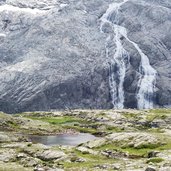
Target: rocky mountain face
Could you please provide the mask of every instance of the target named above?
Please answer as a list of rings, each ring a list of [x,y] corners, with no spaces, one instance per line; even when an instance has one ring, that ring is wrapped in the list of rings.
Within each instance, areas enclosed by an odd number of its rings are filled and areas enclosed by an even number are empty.
[[[127,0],[123,1],[117,0],[28,0],[0,0],[0,106],[0,110],[10,113],[25,111],[76,108],[142,108],[165,107],[171,106],[171,2],[168,0]]]

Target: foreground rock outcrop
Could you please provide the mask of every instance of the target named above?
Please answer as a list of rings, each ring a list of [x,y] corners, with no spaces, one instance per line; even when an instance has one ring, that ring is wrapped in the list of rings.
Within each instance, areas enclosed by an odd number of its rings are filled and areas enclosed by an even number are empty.
[[[63,1],[53,0],[46,1],[34,0],[29,1],[23,0],[4,0],[0,2],[0,101],[0,110],[7,112],[31,111],[40,110],[75,108],[113,108],[111,90],[109,83],[109,65],[116,49],[116,44],[110,42],[110,53],[106,56],[106,39],[111,33],[110,27],[106,25],[103,29],[103,34],[100,30],[101,18],[106,11],[108,7],[113,1],[109,0],[94,0],[90,1],[80,0],[61,0]],[[171,12],[170,8],[171,4],[168,0],[157,0],[153,1],[145,0],[129,0],[119,9],[119,25],[125,27],[128,33],[128,38],[136,43],[141,48],[142,52],[148,56],[151,65],[157,72],[157,76],[153,101],[155,106],[165,106],[167,107],[171,105],[171,71],[170,32],[171,24],[170,20]],[[140,77],[140,73],[139,69],[140,63],[140,55],[135,47],[123,37],[121,39],[123,46],[130,56],[129,65],[126,70],[123,86],[123,90],[125,94],[124,103],[124,107],[129,108],[133,108],[137,107],[137,99],[136,95],[139,88],[137,84]],[[114,19],[115,14],[111,15]]]
[[[75,170],[82,171],[102,171],[106,170],[133,171],[171,171],[171,126],[171,110],[158,109],[158,110],[143,111],[129,110],[78,110],[67,112],[46,112],[24,113],[10,116],[5,114],[0,114],[0,121],[3,122],[9,121],[6,124],[6,130],[1,128],[0,137],[0,167],[2,170],[13,171],[24,170],[33,171],[60,171],[64,170],[69,171]],[[96,139],[74,146],[62,145],[58,142],[52,146],[48,144],[41,144],[40,141],[36,143],[29,138],[32,134],[45,135],[62,134],[64,130],[72,130],[72,134],[69,132],[70,135],[74,135],[76,133],[89,133],[97,136]],[[14,121],[25,120],[26,123],[29,117],[30,127],[26,127],[22,129],[20,123],[17,128],[13,126]],[[36,127],[33,121],[38,121],[44,131],[40,131],[38,126]],[[58,128],[58,132],[49,132],[49,128]],[[29,131],[32,126],[34,127],[34,131]]]

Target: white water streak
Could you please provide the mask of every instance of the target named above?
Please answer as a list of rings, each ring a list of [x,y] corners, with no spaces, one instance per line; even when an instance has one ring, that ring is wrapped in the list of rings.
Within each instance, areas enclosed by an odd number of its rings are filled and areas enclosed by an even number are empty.
[[[138,45],[139,44],[137,44],[129,39],[128,38],[126,34],[125,37],[130,43],[132,43],[140,55],[141,56],[141,60],[139,68],[139,71],[141,75],[141,77],[138,83],[138,86],[139,90],[137,94],[137,105],[138,109],[151,109],[153,108],[154,98],[155,85],[156,81],[156,77],[157,73],[155,69],[151,66],[147,55],[145,55]]]
[[[106,12],[102,17],[101,20],[101,32],[103,32],[104,34],[103,27],[105,24],[109,24],[113,31],[113,35],[114,35],[113,41],[115,42],[116,47],[116,51],[109,67],[109,77],[110,95],[111,93],[113,107],[117,109],[123,109],[124,107],[124,90],[123,86],[126,72],[126,61],[129,61],[129,55],[122,45],[121,39],[122,35],[119,28],[117,24],[119,21],[119,10],[120,8],[127,0],[120,3],[115,3],[111,4]],[[114,23],[111,21],[110,20],[111,16],[115,11],[115,16]],[[106,44],[106,53],[107,59],[109,54],[109,49]],[[111,38],[111,36],[110,35],[107,39],[107,42],[109,42]]]
[[[124,80],[126,72],[126,66],[124,57],[126,57],[128,61],[129,60],[129,56],[122,44],[121,39],[122,36],[126,38],[128,42],[130,42],[135,48],[138,52],[141,57],[141,63],[140,61],[139,71],[141,75],[140,79],[139,79],[137,87],[139,89],[136,96],[137,98],[137,107],[140,109],[149,109],[153,108],[153,99],[155,88],[156,76],[157,72],[156,71],[150,64],[148,57],[143,52],[137,44],[129,39],[127,35],[127,30],[123,27],[118,25],[119,21],[119,10],[122,5],[128,1],[129,0],[124,0],[123,2],[110,4],[109,7],[104,15],[102,16],[101,21],[101,32],[103,32],[104,34],[103,27],[105,24],[109,24],[113,29],[114,41],[116,45],[116,51],[113,59],[110,66],[109,77],[110,92],[112,96],[112,103],[114,108],[124,108],[124,90],[123,88]],[[115,13],[115,20],[114,22],[110,21],[110,18],[113,13]],[[117,64],[118,69],[118,73],[114,72],[113,67]],[[106,56],[108,57],[109,50],[106,45]],[[116,75],[117,73],[118,77],[119,83],[116,80]],[[107,42],[110,40],[111,36],[107,37]]]

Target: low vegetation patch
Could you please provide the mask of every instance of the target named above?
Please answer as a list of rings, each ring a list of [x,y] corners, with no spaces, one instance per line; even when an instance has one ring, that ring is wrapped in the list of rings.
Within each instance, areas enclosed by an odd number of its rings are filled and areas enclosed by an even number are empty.
[[[148,163],[159,163],[164,161],[164,159],[160,158],[150,158],[152,159],[148,159],[147,162]]]

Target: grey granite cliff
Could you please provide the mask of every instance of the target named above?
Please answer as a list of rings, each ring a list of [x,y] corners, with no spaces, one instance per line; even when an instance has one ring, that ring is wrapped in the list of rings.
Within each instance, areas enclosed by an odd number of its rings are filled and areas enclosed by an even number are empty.
[[[10,113],[24,111],[77,108],[104,108],[108,109],[113,107],[109,81],[109,66],[115,52],[116,46],[112,41],[110,44],[110,53],[106,56],[106,42],[107,38],[111,33],[111,29],[107,24],[103,28],[104,32],[100,32],[101,18],[106,12],[110,4],[122,1],[102,0],[5,0],[1,0],[0,3],[0,110]],[[119,18],[118,25],[124,27],[127,31],[127,37],[132,41],[136,43],[145,55],[147,55],[151,66],[156,70],[155,90],[153,99],[154,107],[167,107],[171,106],[171,2],[168,0],[129,0],[120,7],[118,14]],[[124,108],[137,108],[137,101],[138,81],[140,77],[139,67],[141,62],[140,55],[136,48],[123,35],[120,39],[124,48],[129,54],[129,66],[126,68],[123,86],[124,96]],[[114,12],[110,17],[116,17]]]

